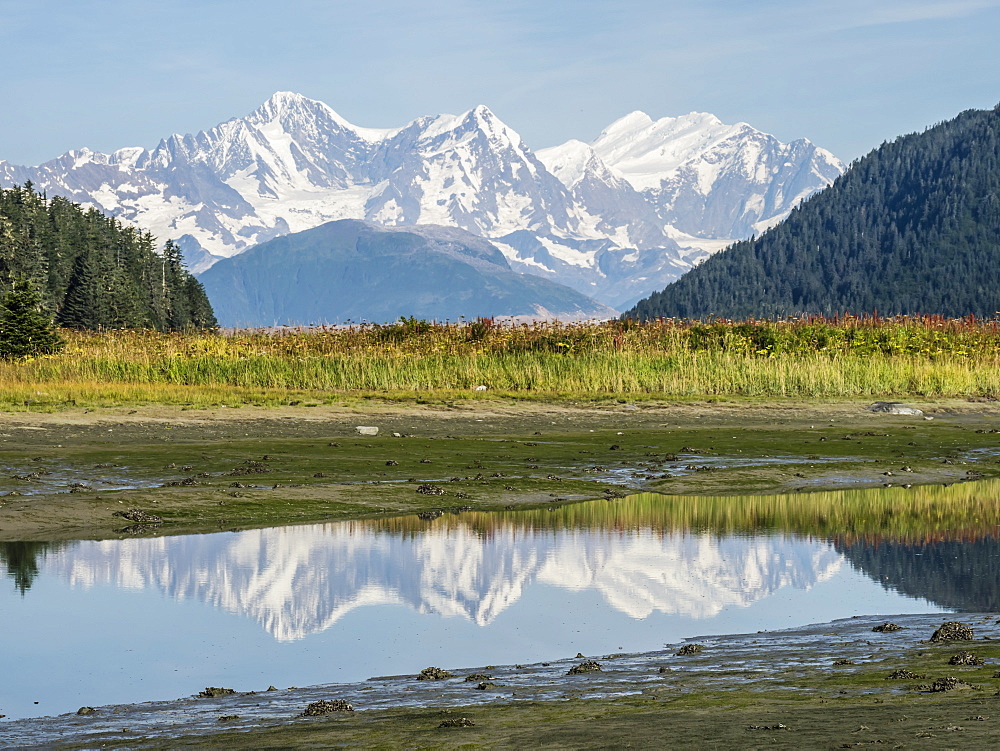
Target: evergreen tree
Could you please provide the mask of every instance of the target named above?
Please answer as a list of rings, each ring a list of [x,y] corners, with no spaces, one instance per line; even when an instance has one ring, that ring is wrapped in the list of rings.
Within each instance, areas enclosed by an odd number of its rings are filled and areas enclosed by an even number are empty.
[[[756,239],[738,243],[711,257],[662,291],[638,303],[626,316],[644,319],[659,317],[705,318],[714,316],[732,318],[851,313],[970,315],[990,318],[1000,312],[1000,109],[968,111],[947,122],[885,144],[857,162],[829,188],[816,194],[793,211],[786,220]]]
[[[184,267],[180,248],[169,240],[162,252],[157,254],[152,234],[128,227],[94,209],[85,210],[60,196],[49,200],[27,185],[0,191],[0,296],[9,288],[12,279],[27,279],[39,290],[46,306],[54,312],[61,325],[78,328],[155,328],[161,330],[216,327],[216,321],[203,288]]]
[[[24,280],[15,283],[13,288],[6,296],[0,307],[0,358],[9,360],[55,353],[63,347],[63,341],[56,331],[51,316],[42,310],[41,296],[31,283]]]
[[[66,296],[58,316],[58,323],[65,328],[98,329],[106,318],[101,308],[101,294],[98,273],[92,256],[88,254],[81,254],[74,260],[73,269],[68,281]]]

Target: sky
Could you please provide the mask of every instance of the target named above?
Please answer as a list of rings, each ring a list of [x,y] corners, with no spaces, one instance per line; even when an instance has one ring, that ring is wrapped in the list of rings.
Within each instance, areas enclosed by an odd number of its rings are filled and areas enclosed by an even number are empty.
[[[264,3],[247,0],[45,0],[0,0],[0,103],[0,160],[31,166],[82,146],[105,152],[128,146],[152,147],[171,133],[193,133],[251,112],[277,90],[293,91],[326,103],[355,125],[378,128],[398,127],[421,115],[462,112],[484,103],[536,150],[575,138],[590,142],[615,119],[639,109],[656,118],[709,111],[728,123],[743,121],[787,141],[804,136],[849,162],[897,135],[922,129],[967,109],[994,107],[1000,100],[1000,0],[434,0],[286,0]]]

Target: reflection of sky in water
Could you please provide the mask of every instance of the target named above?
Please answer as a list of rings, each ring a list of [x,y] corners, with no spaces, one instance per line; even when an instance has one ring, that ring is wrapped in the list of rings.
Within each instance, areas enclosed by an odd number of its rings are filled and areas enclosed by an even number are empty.
[[[166,479],[159,475],[151,477],[148,472],[110,463],[85,468],[68,466],[61,459],[40,459],[33,461],[24,461],[12,463],[0,463],[0,496],[12,492],[24,496],[61,492],[68,492],[74,487],[102,490],[146,488],[156,487],[165,483]]]
[[[744,537],[639,530],[498,528],[485,534],[460,524],[402,535],[367,523],[345,523],[183,537],[75,543],[40,560],[40,573],[23,599],[6,578],[0,596],[3,617],[3,661],[9,678],[0,694],[0,713],[16,716],[74,711],[80,705],[187,696],[210,684],[245,690],[361,680],[374,675],[414,673],[429,665],[452,667],[529,662],[583,654],[652,650],[694,635],[785,628],[866,613],[937,612],[941,608],[889,592],[847,566],[829,543],[783,535]]]

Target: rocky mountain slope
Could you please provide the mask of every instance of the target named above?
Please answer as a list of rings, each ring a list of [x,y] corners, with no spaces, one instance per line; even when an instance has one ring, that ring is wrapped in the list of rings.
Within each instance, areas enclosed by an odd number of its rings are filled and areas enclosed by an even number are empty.
[[[569,285],[613,307],[622,308],[677,277],[713,250],[779,221],[804,196],[829,184],[843,169],[834,156],[802,139],[787,146],[745,124],[726,126],[710,115],[695,114],[656,121],[639,112],[615,122],[591,145],[573,142],[534,154],[515,132],[482,105],[460,115],[424,116],[399,129],[379,130],[353,126],[324,103],[281,91],[251,113],[194,135],[168,137],[152,149],[126,148],[107,155],[83,149],[31,168],[0,162],[0,186],[32,182],[38,188],[96,208],[178,242],[196,273],[261,242],[338,219],[355,218],[387,225],[432,224],[453,226],[493,239],[515,269]]]

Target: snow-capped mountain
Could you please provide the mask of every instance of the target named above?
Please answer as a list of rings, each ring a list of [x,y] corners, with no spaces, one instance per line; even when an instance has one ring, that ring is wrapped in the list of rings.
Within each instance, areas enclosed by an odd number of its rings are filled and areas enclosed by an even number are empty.
[[[353,126],[326,104],[281,91],[251,113],[194,135],[172,135],[151,150],[130,147],[107,155],[82,149],[32,168],[0,162],[0,184],[8,186],[30,180],[38,188],[99,209],[180,244],[196,273],[263,241],[339,219],[363,219],[387,225],[434,224],[458,227],[493,239],[515,269],[567,285],[618,309],[673,280],[710,251],[780,220],[800,199],[831,182],[844,168],[833,156],[803,140],[787,145],[744,124],[725,126],[709,114],[655,121],[638,112],[617,121],[589,145],[575,141],[535,153],[484,105],[462,114],[420,118],[399,129],[380,130]]]
[[[108,583],[125,588],[159,590],[177,599],[205,602],[256,621],[279,641],[291,641],[326,629],[356,609],[380,605],[396,605],[445,617],[460,617],[485,627],[538,585],[599,594],[610,608],[638,620],[657,612],[706,619],[727,608],[748,606],[787,587],[805,590],[834,576],[843,561],[828,542],[776,535],[767,538],[721,537],[708,533],[665,533],[648,529],[539,530],[505,525],[486,535],[468,525],[434,526],[416,534],[387,531],[376,522],[350,522],[245,531],[241,533],[77,543],[46,558],[44,568],[83,588]]]
[[[634,112],[608,126],[592,144],[593,151],[646,197],[667,224],[684,233],[703,238],[743,238],[767,229],[783,219],[794,206],[816,190],[833,182],[844,170],[844,165],[834,155],[803,138],[787,144],[742,122],[728,126],[709,113],[697,113],[654,121],[643,112]]]

